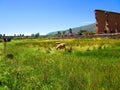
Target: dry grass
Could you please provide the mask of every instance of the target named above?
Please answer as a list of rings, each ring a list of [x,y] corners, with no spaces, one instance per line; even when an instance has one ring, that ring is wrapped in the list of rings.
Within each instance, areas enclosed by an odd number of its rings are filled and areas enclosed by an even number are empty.
[[[81,39],[59,40],[33,40],[15,41],[8,43],[7,42],[6,52],[14,55],[13,59],[6,58],[8,59],[1,58],[0,63],[0,89],[3,90],[100,90],[118,90],[120,89],[119,85],[120,85],[119,79],[120,81],[120,52],[119,54],[120,49],[119,44],[120,46],[120,42],[119,40],[109,39],[103,39],[97,38],[99,39]],[[56,44],[54,43],[58,41],[66,43],[67,48],[65,52],[65,50],[56,50],[55,48]],[[1,45],[1,51],[3,48],[1,43]],[[3,57],[3,54],[1,54],[1,57]]]

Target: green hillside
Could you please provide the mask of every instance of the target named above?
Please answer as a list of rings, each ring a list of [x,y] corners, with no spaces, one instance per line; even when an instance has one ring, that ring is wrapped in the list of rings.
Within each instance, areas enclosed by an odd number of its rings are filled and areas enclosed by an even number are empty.
[[[78,27],[72,28],[71,28],[73,32],[77,32],[76,33],[80,31],[81,30],[85,30],[91,32],[89,31],[93,31],[94,33],[95,29],[95,23],[94,23],[87,25]],[[56,32],[51,32],[46,35],[53,35],[57,34],[58,31],[54,31]],[[69,31],[69,29],[65,30],[60,31],[62,32],[65,31],[67,34]]]

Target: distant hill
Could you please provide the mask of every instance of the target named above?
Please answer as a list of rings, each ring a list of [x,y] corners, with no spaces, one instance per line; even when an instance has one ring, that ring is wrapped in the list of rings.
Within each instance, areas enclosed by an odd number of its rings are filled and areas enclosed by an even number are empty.
[[[73,28],[71,28],[74,34],[75,31],[76,33],[80,31],[81,30],[85,30],[90,32],[92,32],[90,31],[95,32],[95,23],[94,23],[87,25]],[[56,32],[51,32],[46,35],[54,35],[58,33],[58,31],[54,31]],[[65,31],[67,34],[69,31],[69,29],[65,30],[60,31],[62,32]]]

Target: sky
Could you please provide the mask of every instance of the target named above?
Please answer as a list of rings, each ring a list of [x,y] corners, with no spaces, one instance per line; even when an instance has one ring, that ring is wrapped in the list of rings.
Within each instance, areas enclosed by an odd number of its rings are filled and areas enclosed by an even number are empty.
[[[37,33],[40,33],[40,35],[44,35],[50,32],[57,31],[65,30],[70,28],[77,27],[88,24],[95,23],[95,17],[94,10],[97,9],[111,11],[116,12],[120,12],[120,0],[0,0],[0,34],[12,35],[17,34],[22,34],[29,35]]]

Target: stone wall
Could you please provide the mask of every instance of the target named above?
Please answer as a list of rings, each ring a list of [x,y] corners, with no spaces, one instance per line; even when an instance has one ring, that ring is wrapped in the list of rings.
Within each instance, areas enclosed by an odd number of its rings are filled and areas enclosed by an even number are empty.
[[[95,10],[96,25],[96,31],[97,35],[99,33],[120,33],[120,13],[111,12],[100,10]]]

